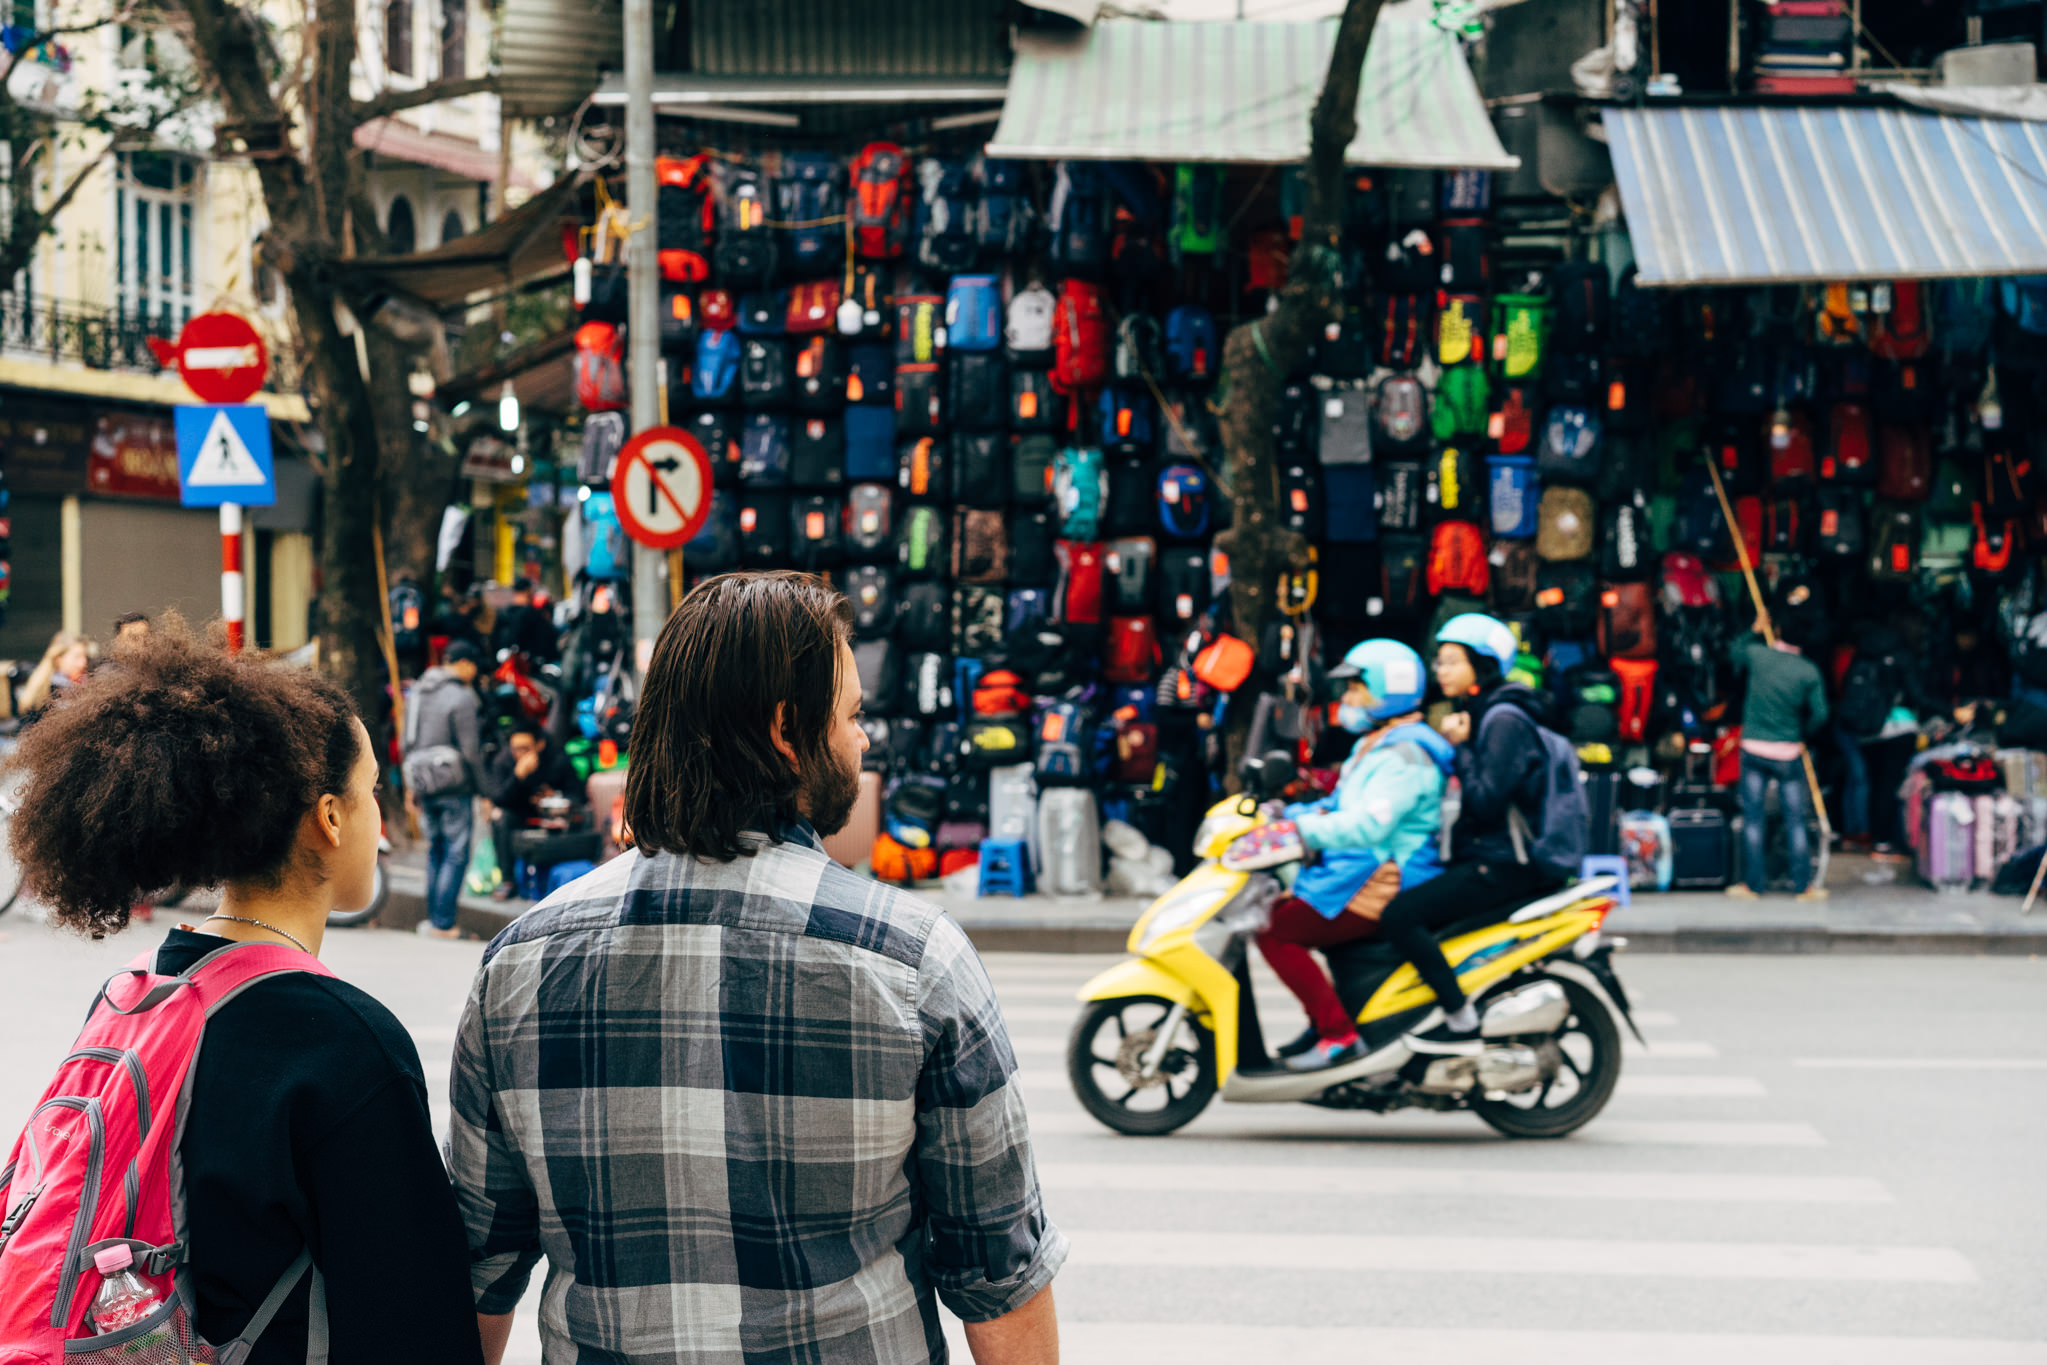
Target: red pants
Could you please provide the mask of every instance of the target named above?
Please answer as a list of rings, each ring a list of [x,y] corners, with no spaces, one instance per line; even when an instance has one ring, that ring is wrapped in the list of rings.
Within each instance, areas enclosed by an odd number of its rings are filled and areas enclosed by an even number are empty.
[[[1301,1002],[1322,1040],[1345,1041],[1355,1034],[1355,1024],[1343,1006],[1326,971],[1309,950],[1353,941],[1376,933],[1377,924],[1347,912],[1327,919],[1298,897],[1286,897],[1273,904],[1268,927],[1257,936],[1257,944],[1272,970]]]

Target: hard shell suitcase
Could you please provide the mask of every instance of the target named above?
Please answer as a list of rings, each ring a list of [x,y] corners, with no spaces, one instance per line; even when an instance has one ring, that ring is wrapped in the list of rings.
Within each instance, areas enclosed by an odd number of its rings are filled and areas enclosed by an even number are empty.
[[[824,839],[824,847],[827,854],[842,865],[850,868],[869,860],[874,842],[881,829],[883,773],[864,771],[860,774],[858,792],[852,814],[847,823],[839,832]]]
[[[1667,817],[1670,829],[1673,865],[1671,884],[1678,889],[1718,889],[1727,884],[1731,862],[1730,823],[1724,811],[1713,809],[1672,810]]]
[[[1959,792],[1939,792],[1928,795],[1924,807],[1925,826],[1919,849],[1919,871],[1922,878],[1937,890],[1952,892],[1967,891],[1975,877],[1975,831],[1976,815],[1973,798]]]
[[[1041,872],[1039,888],[1052,895],[1087,895],[1099,891],[1102,867],[1100,824],[1093,791],[1084,787],[1057,787],[1044,791],[1038,799]]]

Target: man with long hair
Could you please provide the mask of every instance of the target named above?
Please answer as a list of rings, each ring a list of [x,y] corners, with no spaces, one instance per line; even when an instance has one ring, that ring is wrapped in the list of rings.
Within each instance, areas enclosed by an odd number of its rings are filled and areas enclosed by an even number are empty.
[[[551,896],[490,945],[459,1030],[452,1082],[450,1161],[471,1239],[473,1280],[488,1361],[500,1361],[512,1314],[543,1251],[551,1264],[539,1322],[547,1356],[633,1362],[796,1360],[914,1365],[946,1358],[937,1302],[962,1318],[978,1365],[1055,1363],[1058,1345],[1050,1284],[1067,1244],[1043,1212],[1012,1050],[985,970],[959,927],[933,906],[849,872],[826,857],[820,840],[850,819],[865,745],[846,600],[814,577],[774,573],[724,575],[698,586],[665,625],[653,652],[631,735],[626,814],[635,849]]]

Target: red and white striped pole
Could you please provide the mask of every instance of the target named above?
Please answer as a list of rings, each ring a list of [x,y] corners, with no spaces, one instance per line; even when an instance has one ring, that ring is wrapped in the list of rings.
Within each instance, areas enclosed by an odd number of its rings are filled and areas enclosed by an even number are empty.
[[[239,504],[223,503],[220,507],[220,526],[222,542],[221,591],[228,653],[240,653],[244,645],[245,597],[242,549],[243,509]]]

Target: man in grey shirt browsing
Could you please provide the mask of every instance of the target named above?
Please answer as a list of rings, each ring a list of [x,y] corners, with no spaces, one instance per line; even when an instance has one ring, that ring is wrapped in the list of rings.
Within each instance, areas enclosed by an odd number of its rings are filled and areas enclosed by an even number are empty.
[[[813,577],[781,573],[724,575],[697,587],[670,619],[656,644],[631,739],[626,815],[637,848],[554,894],[490,945],[457,1034],[449,1159],[469,1233],[485,1358],[496,1365],[533,1266],[544,1252],[550,1265],[539,1316],[546,1359],[685,1365],[821,1362],[825,1365],[920,1365],[947,1359],[937,1303],[960,1316],[978,1365],[1048,1365],[1058,1357],[1051,1283],[1067,1244],[1044,1214],[1012,1050],[985,970],[959,928],[937,908],[841,868],[824,854],[819,836],[842,828],[855,804],[863,739],[847,602]]]

